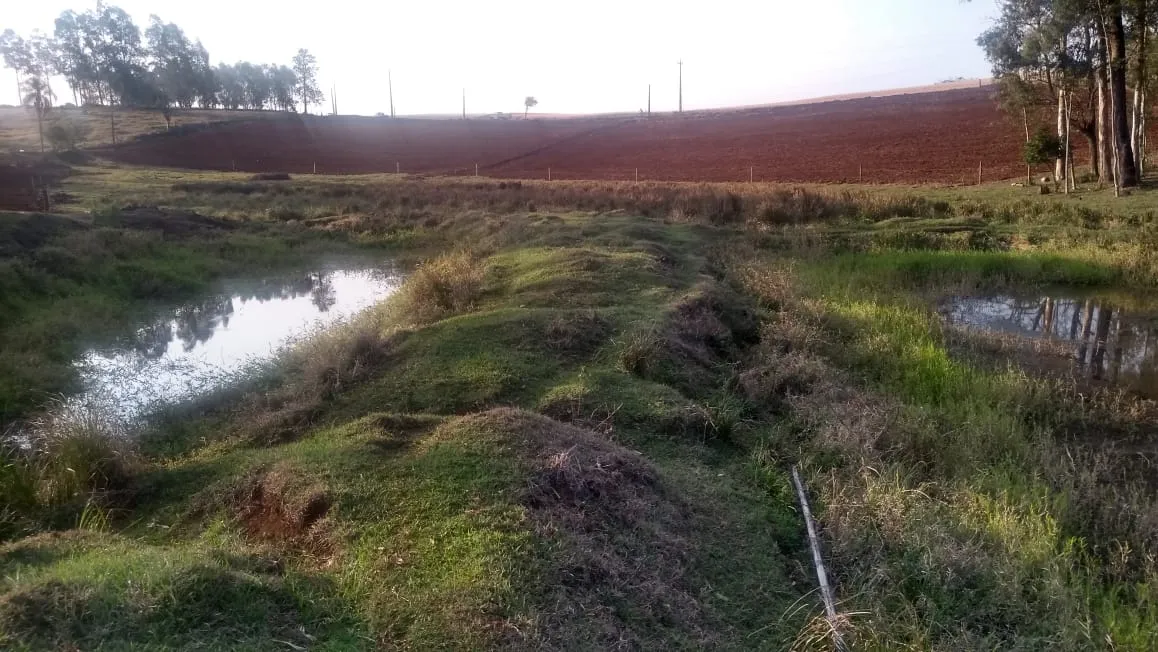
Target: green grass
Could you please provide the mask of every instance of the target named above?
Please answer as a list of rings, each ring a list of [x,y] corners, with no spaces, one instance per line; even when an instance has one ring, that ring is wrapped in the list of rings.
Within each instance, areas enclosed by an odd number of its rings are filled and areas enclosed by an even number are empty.
[[[394,298],[345,328],[320,336],[278,361],[269,376],[207,412],[177,410],[146,433],[130,501],[91,501],[74,517],[80,532],[24,538],[0,548],[0,641],[10,647],[285,648],[287,642],[313,649],[420,648],[826,649],[829,644],[787,467],[800,463],[810,486],[849,641],[858,649],[1153,649],[1157,616],[1153,493],[1128,463],[1152,431],[1146,406],[1130,399],[1088,395],[1001,361],[985,365],[953,348],[930,302],[945,294],[1077,285],[1094,292],[1155,286],[1149,209],[1133,199],[1111,205],[1102,192],[1067,198],[1026,196],[1026,189],[786,188],[757,185],[529,183],[514,187],[474,181],[315,177],[259,184],[234,175],[96,167],[67,183],[99,216],[134,200],[246,221],[248,228],[211,247],[199,240],[128,251],[117,259],[160,275],[202,261],[211,276],[227,268],[236,242],[308,250],[347,240],[389,247],[401,258],[428,260]]]
[[[953,354],[927,299],[944,293],[979,292],[1060,284],[1113,289],[1129,283],[1128,262],[1082,249],[1004,252],[892,251],[803,259],[778,273],[791,276],[791,297],[784,297],[782,277],[764,285],[766,296],[784,308],[783,321],[805,320],[820,329],[809,350],[840,371],[841,382],[882,397],[855,417],[860,432],[838,430],[851,417],[824,400],[836,389],[816,389],[819,403],[789,400],[802,428],[841,433],[805,443],[800,454],[816,477],[825,477],[821,515],[830,532],[834,564],[849,597],[853,637],[863,646],[1084,649],[1108,640],[1118,649],[1149,649],[1155,645],[1153,593],[1158,573],[1146,560],[1153,533],[1144,527],[1123,526],[1102,515],[1129,500],[1134,514],[1155,513],[1154,496],[1140,488],[1142,478],[1118,475],[1090,482],[1064,460],[1080,451],[1085,464],[1112,464],[1111,440],[1069,440],[1063,425],[1089,409],[1043,381],[1011,367],[981,368]],[[785,261],[756,264],[756,280]]]

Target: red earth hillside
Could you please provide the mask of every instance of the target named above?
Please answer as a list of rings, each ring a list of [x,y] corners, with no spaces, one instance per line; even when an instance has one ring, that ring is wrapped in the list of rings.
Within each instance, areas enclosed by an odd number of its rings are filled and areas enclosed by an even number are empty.
[[[992,86],[832,101],[796,105],[641,116],[611,116],[553,119],[495,119],[445,120],[296,116],[214,124],[180,133],[152,136],[100,151],[103,156],[125,163],[217,170],[312,172],[335,174],[395,172],[473,175],[476,163],[483,175],[513,178],[546,178],[550,167],[553,179],[633,179],[637,168],[641,179],[705,181],[767,181],[818,182],[904,182],[975,183],[980,162],[988,180],[1024,175],[1020,154],[1025,131],[995,108]]]

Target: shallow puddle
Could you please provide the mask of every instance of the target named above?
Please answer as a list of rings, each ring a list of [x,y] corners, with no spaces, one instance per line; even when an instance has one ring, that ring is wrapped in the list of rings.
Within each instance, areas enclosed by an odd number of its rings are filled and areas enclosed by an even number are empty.
[[[122,417],[133,417],[152,407],[196,397],[239,379],[254,365],[268,360],[293,339],[344,320],[390,295],[397,288],[401,277],[392,270],[376,268],[319,270],[267,278],[226,282],[217,292],[157,313],[155,318],[140,325],[112,346],[89,349],[76,362],[84,391],[70,400],[75,404],[97,405]]]
[[[1152,300],[1134,300],[1086,295],[1057,293],[1048,295],[1017,296],[955,297],[943,302],[941,312],[947,322],[993,332],[1049,341],[1069,354],[1068,368],[1076,375],[1095,381],[1115,384],[1147,398],[1158,398],[1158,308]],[[1044,368],[1053,366],[1043,360]]]

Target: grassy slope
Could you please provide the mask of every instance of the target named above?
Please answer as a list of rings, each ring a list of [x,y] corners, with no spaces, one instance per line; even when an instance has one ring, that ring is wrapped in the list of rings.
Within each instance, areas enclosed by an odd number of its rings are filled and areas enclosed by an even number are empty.
[[[198,445],[163,447],[171,455],[141,476],[136,507],[111,534],[43,535],[7,546],[0,626],[13,643],[144,644],[167,630],[171,647],[278,647],[277,639],[322,650],[381,645],[475,648],[495,645],[783,648],[826,645],[813,600],[795,601],[812,585],[784,467],[800,461],[812,484],[851,639],[865,649],[1086,649],[1108,643],[1120,650],[1154,646],[1154,498],[1103,441],[1135,445],[1152,436],[1140,406],[1075,400],[1071,392],[1002,365],[978,366],[956,354],[926,300],[942,292],[1059,283],[1152,287],[1157,279],[1150,215],[1118,208],[1106,213],[1004,189],[987,204],[968,197],[916,201],[910,193],[778,195],[769,187],[731,201],[727,187],[530,184],[498,194],[493,185],[310,178],[283,189],[256,192],[224,175],[197,176],[205,186],[175,188],[171,172],[106,170],[125,184],[110,191],[119,202],[138,192],[162,202],[224,215],[275,204],[370,240],[434,249],[468,241],[482,252],[479,285],[466,301],[416,323],[389,310],[367,323],[385,344],[384,355],[302,421],[275,421],[284,440],[254,429],[279,402],[181,425],[180,435]],[[613,214],[530,212],[527,203],[674,214],[692,222],[749,219],[749,232]],[[732,296],[723,277],[761,303],[761,342],[744,341],[744,299]],[[597,430],[598,437],[525,412],[494,407],[512,406]],[[131,592],[124,581],[163,567]],[[319,521],[307,519],[320,499],[330,507]],[[88,612],[100,614],[104,629],[85,627]],[[281,496],[272,508],[254,496]]]
[[[48,546],[53,552],[12,568],[0,618],[15,643],[141,644],[172,626],[172,644],[225,647],[237,640],[277,649],[274,639],[301,641],[308,634],[317,648],[344,649],[349,644],[471,649],[494,644],[604,647],[613,644],[676,647],[778,645],[800,626],[789,607],[800,597],[798,566],[781,552],[798,553],[802,538],[783,479],[757,470],[738,447],[716,439],[716,430],[698,418],[700,401],[666,384],[627,373],[618,362],[627,335],[643,324],[661,325],[685,296],[711,281],[698,248],[711,233],[614,216],[511,216],[528,230],[519,246],[505,247],[486,260],[482,292],[473,311],[407,330],[393,339],[388,364],[358,386],[335,397],[293,444],[255,448],[235,438],[171,461],[146,474],[129,529],[102,537],[78,557],[40,539],[15,545],[9,552],[20,560],[24,546]],[[546,506],[526,495],[526,485],[543,466],[531,433],[566,427],[519,411],[453,416],[502,405],[542,408],[564,418],[614,412],[612,439],[648,455],[619,487],[635,487],[640,473],[656,477],[592,513],[601,502]],[[272,473],[292,487],[319,487],[333,504],[322,529],[325,546],[279,539],[255,545],[235,523],[230,501],[238,485]],[[255,598],[244,610],[195,600],[171,609],[160,596],[179,595],[189,572],[229,599]],[[156,562],[174,568],[138,592],[117,591],[116,577]],[[73,614],[94,600],[109,617],[104,628],[83,630]],[[562,433],[543,454],[565,455],[588,435]],[[595,474],[632,454],[616,446],[596,456]],[[200,618],[215,623],[211,610],[228,614],[213,633],[188,628]],[[234,562],[190,567],[189,552]],[[24,602],[46,610],[44,619],[21,616]],[[272,554],[284,565],[275,575],[261,564]],[[124,557],[125,537],[137,541],[136,556]],[[596,338],[568,326],[575,318],[580,329],[596,323]],[[658,246],[672,259],[662,265],[649,250]],[[216,421],[188,437],[221,432]],[[712,368],[702,378],[724,382]]]
[[[40,144],[37,121],[34,112],[23,108],[0,107],[0,152],[14,152],[22,149],[30,152],[39,151]],[[58,107],[51,110],[45,124],[46,131],[56,119],[81,124],[90,131],[82,146],[106,145],[111,143],[112,133],[109,108],[105,107],[67,108]],[[167,128],[161,112],[136,109],[125,110],[121,109],[116,112],[115,123],[118,142],[149,134],[163,132]],[[235,120],[254,119],[282,115],[278,112],[211,110],[178,110],[173,111],[173,127]]]

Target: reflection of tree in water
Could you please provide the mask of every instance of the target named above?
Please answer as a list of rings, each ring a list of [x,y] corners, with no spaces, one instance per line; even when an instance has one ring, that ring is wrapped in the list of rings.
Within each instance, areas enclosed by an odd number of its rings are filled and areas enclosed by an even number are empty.
[[[310,293],[312,303],[322,313],[328,312],[337,302],[336,292],[333,286],[331,275],[326,274],[316,276],[314,286]]]
[[[186,352],[209,340],[218,328],[228,326],[233,310],[233,298],[263,302],[309,296],[312,304],[321,312],[327,312],[337,303],[337,297],[330,273],[310,273],[287,278],[262,280],[230,291],[185,304],[171,312],[157,317],[139,329],[129,344],[134,351],[148,359],[157,359],[165,355],[173,338],[180,340]]]
[[[1047,339],[1058,339],[1075,343],[1074,359],[1088,378],[1113,382],[1125,382],[1124,374],[1138,391],[1152,395],[1158,391],[1158,323],[1144,315],[1132,314],[1112,303],[1094,298],[1070,299],[1046,297],[1032,302],[1014,301],[1008,305],[1007,319],[1030,331],[1041,334]]]
[[[186,352],[190,351],[198,344],[207,341],[213,334],[219,326],[228,325],[228,316],[234,312],[231,297],[218,295],[199,302],[186,304],[177,309],[174,320],[176,324],[176,335],[181,340]]]
[[[322,279],[329,280],[329,274],[321,274],[311,273],[289,278],[273,279],[266,279],[239,289],[234,296],[244,301],[255,300],[262,302],[295,298],[311,294]]]
[[[163,356],[166,352],[169,344],[173,338],[172,320],[167,314],[155,319],[138,330],[135,334],[131,346],[136,353],[148,359],[157,359]]]

